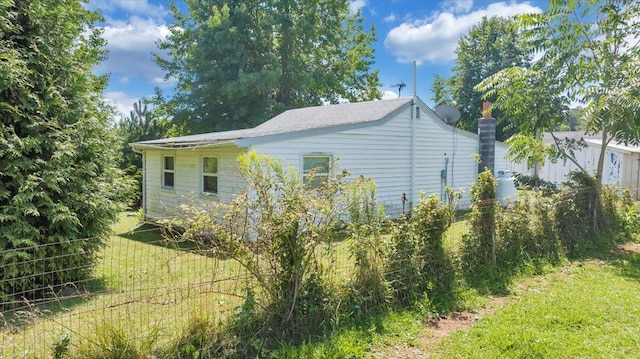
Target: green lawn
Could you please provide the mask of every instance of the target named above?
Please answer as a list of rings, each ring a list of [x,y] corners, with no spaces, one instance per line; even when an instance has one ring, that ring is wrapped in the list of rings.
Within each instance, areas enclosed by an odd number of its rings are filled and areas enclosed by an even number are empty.
[[[482,314],[475,325],[456,330],[442,339],[426,323],[424,313],[416,309],[398,313],[387,313],[341,331],[327,340],[295,347],[285,347],[275,355],[279,358],[312,357],[317,358],[404,358],[409,357],[462,358],[627,358],[640,356],[640,263],[640,255],[633,252],[622,252],[603,260],[590,260],[573,263],[561,268],[556,268],[545,274],[518,280],[506,298],[497,301],[489,297],[476,298],[471,294],[469,304]],[[494,311],[482,309],[483,305],[499,309]]]
[[[239,297],[220,294],[240,292],[235,279],[243,273],[233,262],[219,259],[211,255],[197,254],[182,250],[172,249],[172,245],[164,242],[158,229],[148,225],[140,227],[136,218],[122,213],[119,223],[114,226],[114,235],[108,240],[94,274],[96,285],[84,287],[70,299],[55,300],[45,306],[29,308],[17,315],[7,315],[5,319],[10,324],[0,331],[0,358],[27,357],[51,357],[51,345],[65,332],[70,333],[72,346],[91,339],[93,334],[105,323],[121,328],[129,337],[142,340],[152,335],[158,335],[157,345],[163,345],[163,339],[174,339],[191,316],[208,317],[214,319],[224,317],[240,303]]]
[[[577,358],[621,358],[638,357],[640,353],[640,279],[640,256],[636,253],[625,253],[616,258],[604,261],[593,260],[577,264],[544,276],[525,281],[515,293],[517,301],[482,319],[471,330],[459,331],[444,340],[441,348],[443,357],[450,358]]]

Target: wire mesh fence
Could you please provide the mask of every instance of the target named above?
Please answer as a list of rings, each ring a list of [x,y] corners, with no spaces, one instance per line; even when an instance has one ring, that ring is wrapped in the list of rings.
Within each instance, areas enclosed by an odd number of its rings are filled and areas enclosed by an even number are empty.
[[[169,238],[160,228],[150,224],[137,225],[133,217],[123,217],[121,226],[128,227],[126,231],[115,233],[108,238],[90,278],[76,282],[39,288],[35,291],[12,293],[3,299],[0,320],[0,358],[51,357],[55,345],[68,336],[73,346],[96,340],[94,335],[106,324],[124,329],[129,337],[141,341],[153,335],[158,336],[155,345],[162,346],[165,339],[175,338],[192,317],[204,317],[220,322],[233,313],[243,302],[246,296],[246,288],[251,282],[246,270],[232,260],[214,253],[211,249]],[[354,262],[349,250],[350,240],[343,239],[335,243],[335,249],[330,253],[321,251],[322,261],[330,267],[329,276],[336,287],[346,287],[354,273]],[[463,219],[455,223],[448,232],[446,242],[452,251],[461,234],[468,230]],[[48,276],[47,271],[32,276]],[[73,271],[79,268],[66,268],[60,270]],[[25,260],[23,264],[38,265]],[[55,261],[56,257],[46,259]],[[4,263],[0,268],[5,271]]]
[[[153,224],[140,224],[134,216],[122,216],[116,231],[107,240],[89,277],[84,280],[56,285],[38,286],[2,296],[0,320],[0,358],[50,358],[59,345],[70,346],[104,345],[100,340],[100,333],[115,328],[126,333],[128,340],[151,343],[149,350],[167,346],[178,337],[193,318],[204,318],[215,323],[221,323],[237,313],[247,299],[247,289],[255,285],[254,279],[240,263],[202,243],[187,242]],[[383,267],[382,277],[388,279],[393,293],[405,292],[412,284],[411,272],[429,270],[432,278],[426,290],[431,290],[445,279],[454,282],[463,280],[459,270],[464,266],[461,250],[464,235],[473,234],[468,218],[463,213],[452,223],[442,238],[443,257],[429,257],[428,267],[415,268],[416,259],[421,260],[425,253],[416,253],[414,248],[403,248],[389,244],[392,236],[401,234],[383,230],[381,240],[387,252],[395,252]],[[342,236],[338,236],[329,245],[331,251],[319,249],[316,253],[327,274],[333,288],[342,293],[349,292],[357,275],[357,260],[352,247],[360,244]],[[464,287],[450,282],[443,294],[452,298],[459,297]],[[527,214],[528,209],[509,207],[501,213],[506,219]],[[340,309],[353,314],[362,308],[358,307],[362,302],[341,304],[353,307]],[[11,266],[7,263],[1,263],[2,281],[10,280],[7,272]],[[43,269],[46,265],[26,259],[18,263]],[[528,227],[540,217],[532,211],[530,217],[522,219]],[[55,268],[29,274],[35,278],[48,276]],[[83,270],[87,268],[62,268],[56,270],[65,271]],[[53,257],[39,260],[54,262],[59,258]],[[498,235],[514,235],[498,230]],[[64,243],[50,243],[45,246],[56,246]],[[33,283],[48,283],[45,279]]]

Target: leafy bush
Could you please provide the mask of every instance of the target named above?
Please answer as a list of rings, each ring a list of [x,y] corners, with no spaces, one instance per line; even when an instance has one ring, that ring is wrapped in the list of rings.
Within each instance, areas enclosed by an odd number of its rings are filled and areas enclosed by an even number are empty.
[[[558,191],[556,184],[545,180],[536,176],[532,176],[520,174],[516,174],[514,182],[517,188],[525,189],[529,190],[540,191],[546,195],[554,193]]]
[[[342,189],[344,173],[332,176],[314,188],[315,180],[305,184],[296,169],[286,167],[278,160],[252,152],[238,157],[240,172],[246,184],[246,190],[230,204],[218,204],[208,210],[184,205],[184,215],[177,218],[172,224],[183,229],[183,238],[194,239],[236,262],[247,271],[250,278],[245,285],[248,290],[244,305],[236,316],[235,329],[246,333],[259,331],[262,335],[271,336],[270,343],[281,339],[302,338],[312,332],[321,331],[330,321],[335,290],[330,289],[331,282],[326,279],[327,271],[332,268],[318,258],[324,250],[330,250],[330,244],[336,224],[342,219],[338,204],[338,196]],[[270,328],[261,332],[261,328]]]
[[[396,300],[403,305],[411,304],[426,294],[431,298],[437,300],[451,294],[455,274],[450,258],[443,245],[444,234],[451,224],[454,217],[454,201],[442,204],[435,193],[428,197],[422,192],[420,202],[412,211],[411,218],[401,218],[394,227],[391,234],[391,243],[392,249],[387,277],[393,287]],[[455,199],[460,196],[449,191],[450,198]]]
[[[464,273],[468,278],[472,282],[485,276],[491,277],[496,272],[496,216],[499,215],[501,209],[496,198],[497,181],[488,169],[479,174],[476,182],[471,186],[472,206],[469,218],[470,232],[463,235],[461,249],[462,268]]]
[[[640,234],[640,202],[634,201],[631,191],[627,189],[623,189],[621,195],[619,214],[620,228],[620,240],[630,240],[637,241]]]
[[[498,218],[497,253],[497,264],[502,270],[511,271],[527,266],[532,266],[536,268],[547,263],[557,263],[563,256],[562,248],[557,238],[556,229],[554,220],[553,199],[538,193],[528,193],[520,196],[516,201],[512,202],[510,207],[501,212]]]
[[[596,178],[580,171],[573,171],[568,175],[568,179],[562,191],[558,193],[555,200],[556,204],[556,223],[560,240],[563,245],[568,256],[575,257],[589,253],[604,244],[615,234],[617,225],[616,210],[617,194],[606,186],[599,189]]]
[[[361,177],[345,186],[345,195],[346,205],[349,216],[348,232],[350,233],[349,242],[349,249],[351,256],[354,260],[355,268],[354,278],[349,284],[349,292],[352,306],[359,313],[368,311],[372,309],[382,309],[386,307],[391,297],[391,289],[385,277],[387,250],[387,245],[382,237],[382,229],[385,218],[384,207],[376,202],[376,183],[372,180]]]
[[[408,305],[416,301],[425,294],[420,290],[422,262],[410,219],[407,217],[401,217],[391,226],[391,232],[389,262],[386,277],[393,290],[393,294],[396,301],[401,305]]]

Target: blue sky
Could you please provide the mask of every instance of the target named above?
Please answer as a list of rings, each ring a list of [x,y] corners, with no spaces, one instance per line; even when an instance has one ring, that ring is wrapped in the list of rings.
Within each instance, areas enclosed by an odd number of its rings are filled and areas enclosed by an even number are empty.
[[[383,84],[380,89],[386,98],[394,98],[398,96],[396,84],[404,82],[407,86],[401,95],[412,94],[412,60],[417,61],[417,94],[429,105],[433,105],[430,90],[435,74],[450,76],[450,70],[455,60],[454,52],[458,39],[484,16],[509,16],[521,13],[538,12],[546,7],[546,0],[511,1],[475,0],[350,0],[352,11],[360,10],[368,26],[376,24],[378,40],[374,43],[375,53],[375,64],[372,68],[379,70],[380,79]],[[124,116],[128,115],[133,103],[142,97],[150,97],[156,85],[170,94],[174,82],[164,79],[164,72],[152,61],[152,53],[160,53],[155,43],[169,34],[168,27],[172,20],[169,8],[169,0],[90,0],[86,7],[92,10],[100,10],[106,21],[101,25],[109,53],[108,58],[95,69],[96,73],[110,73],[110,80],[105,96]],[[180,5],[182,0],[176,0]]]

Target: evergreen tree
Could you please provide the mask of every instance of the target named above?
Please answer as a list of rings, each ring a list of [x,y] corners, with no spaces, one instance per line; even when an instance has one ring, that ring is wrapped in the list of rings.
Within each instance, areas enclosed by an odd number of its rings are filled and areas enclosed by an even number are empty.
[[[115,133],[107,123],[112,111],[103,103],[102,94],[108,79],[91,74],[92,67],[104,58],[104,41],[93,25],[100,16],[84,9],[78,0],[46,0],[12,1],[0,1],[0,162],[0,297],[3,308],[11,305],[10,295],[29,298],[41,296],[55,286],[85,278],[90,273],[98,250],[116,217],[128,188],[117,165],[118,157]]]
[[[138,153],[134,152],[130,145],[131,143],[141,141],[156,139],[164,137],[166,133],[167,122],[165,118],[160,115],[160,111],[152,110],[148,109],[147,100],[141,100],[133,104],[134,110],[130,112],[129,116],[121,119],[116,126],[121,142],[121,158],[120,167],[136,184],[132,191],[132,208],[138,208],[141,206],[142,194],[142,156]]]
[[[173,10],[176,21],[171,27],[171,34],[159,47],[170,51],[171,59],[156,58],[159,65],[165,69],[168,77],[176,78],[178,82],[175,94],[169,101],[174,124],[179,133],[195,133],[252,127],[288,109],[344,101],[359,101],[380,98],[378,73],[369,69],[373,62],[373,49],[371,45],[375,38],[375,28],[363,31],[363,18],[358,14],[349,14],[349,2],[345,0],[186,0],[189,12],[183,15],[174,5]]]

